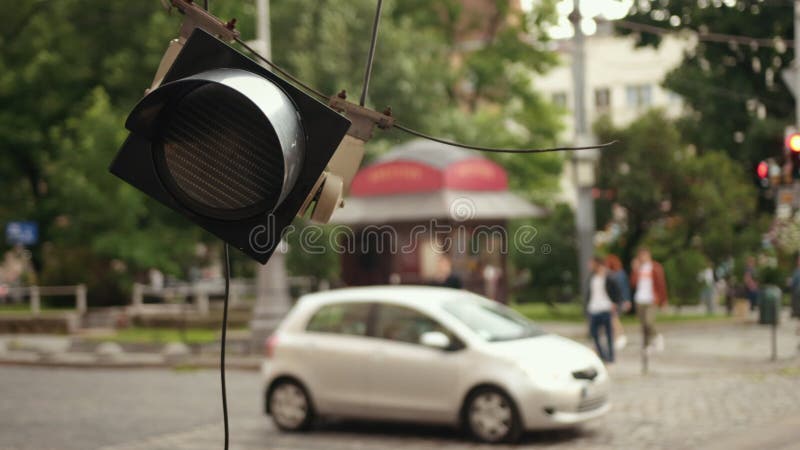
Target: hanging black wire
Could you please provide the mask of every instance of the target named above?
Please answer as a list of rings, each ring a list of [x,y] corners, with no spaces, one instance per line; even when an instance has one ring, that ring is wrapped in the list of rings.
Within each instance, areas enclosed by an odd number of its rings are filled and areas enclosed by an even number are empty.
[[[304,83],[276,64],[260,54],[249,46],[245,41],[238,37],[234,39],[238,43],[257,59],[266,64],[274,70],[282,75],[289,80],[309,93],[316,96],[321,100],[327,100],[329,96]]]
[[[227,399],[226,379],[225,372],[225,360],[227,331],[228,311],[231,271],[230,266],[229,247],[227,243],[224,244],[224,264],[225,268],[224,275],[224,287],[223,314],[221,327],[220,362],[220,371],[221,393],[223,414],[224,436],[224,450],[228,450],[230,438]],[[203,7],[207,12],[209,8],[209,0],[204,0]]]
[[[229,247],[227,243],[224,244],[225,284],[224,289],[223,312],[221,331],[220,368],[221,389],[222,397],[223,416],[224,428],[224,449],[228,450],[229,446],[229,427],[227,401],[225,370],[225,356],[228,313],[229,294],[231,273],[229,251]]]
[[[487,147],[461,143],[429,135],[395,122],[394,127],[409,134],[432,141],[462,148],[486,152],[501,153],[541,153],[584,150],[595,149],[599,149],[611,146],[619,141],[616,140],[601,144],[587,146],[573,147],[558,147],[531,149],[521,149],[503,148]]]

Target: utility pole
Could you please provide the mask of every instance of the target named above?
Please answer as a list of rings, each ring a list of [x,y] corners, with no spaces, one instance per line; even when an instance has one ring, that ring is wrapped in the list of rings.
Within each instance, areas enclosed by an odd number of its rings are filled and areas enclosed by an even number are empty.
[[[258,265],[255,286],[256,302],[254,307],[250,324],[251,336],[251,348],[255,351],[260,351],[266,338],[271,334],[291,307],[287,270],[285,266],[285,255],[288,249],[286,243],[282,241],[266,265]],[[256,0],[257,6],[257,16],[256,33],[257,39],[252,46],[264,57],[271,60],[270,5],[268,0]]]
[[[257,6],[257,16],[256,37],[257,39],[255,48],[261,55],[270,60],[272,60],[270,16],[270,5],[269,0],[256,0]]]
[[[594,165],[597,158],[597,150],[588,150],[579,152],[573,152],[571,160],[577,199],[576,204],[576,227],[578,243],[578,259],[581,293],[582,297],[588,288],[589,266],[594,250],[595,216],[592,190],[595,183]],[[593,141],[588,128],[586,113],[585,91],[586,87],[585,50],[585,38],[581,26],[580,0],[573,0],[573,10],[569,17],[574,29],[572,57],[573,92],[574,100],[574,146],[581,146],[593,145]]]

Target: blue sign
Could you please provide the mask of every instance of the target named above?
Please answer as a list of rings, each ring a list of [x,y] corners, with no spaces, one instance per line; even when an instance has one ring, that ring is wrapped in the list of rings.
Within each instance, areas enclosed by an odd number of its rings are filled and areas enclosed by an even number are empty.
[[[6,240],[9,245],[15,245],[19,244],[24,245],[35,245],[38,241],[38,225],[36,222],[28,221],[17,221],[15,222],[8,222],[5,230]]]

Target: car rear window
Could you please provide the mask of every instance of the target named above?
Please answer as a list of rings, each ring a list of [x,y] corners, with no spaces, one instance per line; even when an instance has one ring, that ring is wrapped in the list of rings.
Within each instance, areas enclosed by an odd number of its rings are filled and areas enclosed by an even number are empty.
[[[367,332],[367,326],[370,307],[369,303],[339,303],[322,306],[311,318],[306,327],[306,331],[314,332],[364,336]]]

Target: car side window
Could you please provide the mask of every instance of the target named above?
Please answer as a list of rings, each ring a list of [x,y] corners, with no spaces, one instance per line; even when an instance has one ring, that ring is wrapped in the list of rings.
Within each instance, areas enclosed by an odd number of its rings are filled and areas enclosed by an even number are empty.
[[[329,333],[362,336],[365,336],[367,332],[367,326],[369,318],[370,304],[366,303],[340,303],[322,306],[311,318],[306,327],[306,331],[313,332]]]
[[[452,334],[437,322],[429,317],[413,309],[393,305],[381,304],[378,308],[377,319],[375,323],[375,337],[408,343],[419,344],[422,334],[432,331],[439,331],[445,333],[453,339]]]

